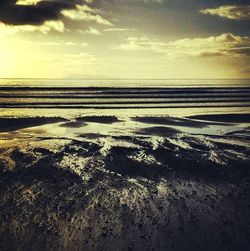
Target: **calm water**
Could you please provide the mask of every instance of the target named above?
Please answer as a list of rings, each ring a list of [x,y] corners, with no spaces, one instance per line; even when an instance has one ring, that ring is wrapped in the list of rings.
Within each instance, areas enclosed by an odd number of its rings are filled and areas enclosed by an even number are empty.
[[[63,87],[124,87],[177,87],[175,88],[182,87],[224,87],[232,86],[243,87],[250,87],[250,79],[245,79],[219,80],[215,79],[201,80],[200,79],[194,80],[189,80],[181,79],[179,80],[157,79],[98,79],[0,79],[0,87]]]
[[[76,111],[93,110],[138,110],[143,110],[148,109],[156,113],[168,109],[167,113],[173,112],[173,109],[195,109],[203,113],[217,111],[223,109],[228,112],[250,112],[250,80],[113,80],[59,79],[0,79],[0,116],[4,116],[18,112],[29,109],[42,109],[53,110],[71,109]]]

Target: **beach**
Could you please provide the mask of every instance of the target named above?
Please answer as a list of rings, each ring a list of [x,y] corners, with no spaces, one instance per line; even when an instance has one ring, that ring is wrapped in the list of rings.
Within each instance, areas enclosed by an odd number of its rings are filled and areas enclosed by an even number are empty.
[[[133,116],[97,115],[76,117],[72,119],[61,117],[38,117],[0,118],[1,183],[0,228],[1,250],[115,250],[149,250],[247,250],[250,243],[250,202],[249,197],[250,179],[249,130],[250,118],[249,114],[235,114],[180,116],[176,117],[164,115],[158,116]]]
[[[250,243],[250,202],[249,198],[250,184],[250,129],[250,89],[245,80],[239,85],[223,85],[211,86],[209,81],[191,86],[174,85],[149,81],[135,87],[133,82],[120,83],[121,87],[115,87],[113,81],[108,82],[102,81],[103,88],[94,83],[83,86],[76,82],[70,89],[67,83],[46,80],[47,86],[37,87],[39,83],[25,80],[19,82],[15,80],[7,85],[0,85],[0,191],[1,198],[0,211],[0,250],[216,250],[248,250]]]
[[[128,0],[0,0],[0,251],[250,251],[250,0],[240,1]]]

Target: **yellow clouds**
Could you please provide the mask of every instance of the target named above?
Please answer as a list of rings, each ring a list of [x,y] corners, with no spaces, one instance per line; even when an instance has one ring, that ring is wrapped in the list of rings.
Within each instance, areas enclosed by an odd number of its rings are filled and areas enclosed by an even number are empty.
[[[52,31],[60,32],[64,32],[65,31],[65,27],[63,22],[60,20],[56,21],[48,21],[44,22],[42,25],[19,25],[13,26],[4,24],[0,22],[0,33],[5,34],[12,34],[20,32],[40,32],[44,34],[46,34]]]
[[[99,11],[90,7],[89,7],[86,5],[76,5],[76,9],[68,10],[63,10],[61,13],[66,17],[74,21],[94,21],[99,24],[108,25],[112,25],[111,22],[97,14]]]
[[[106,32],[123,32],[136,31],[136,29],[134,28],[121,28],[117,27],[115,28],[108,28],[103,31]]]
[[[218,36],[212,36],[205,38],[182,39],[168,42],[164,42],[156,39],[151,39],[146,36],[138,38],[136,37],[131,37],[127,39],[127,43],[120,45],[118,49],[127,50],[149,50],[154,52],[163,54],[169,57],[184,57],[182,56],[191,57],[214,57],[223,56],[238,57],[243,55],[247,56],[250,50],[250,41],[249,37],[243,37],[234,35],[230,33],[226,33]]]
[[[72,1],[69,5],[65,2],[61,2],[37,0],[19,0],[11,8],[16,8],[18,15],[14,18],[7,17],[8,10],[5,11],[1,10],[1,4],[0,7],[0,18],[3,11],[3,21],[0,21],[0,31],[5,34],[15,33],[20,32],[39,32],[44,34],[48,34],[50,32],[58,32],[62,33],[66,31],[81,31],[79,27],[83,26],[88,34],[100,35],[101,33],[96,29],[92,27],[93,23],[100,25],[112,26],[112,23],[101,15],[101,11],[95,8],[90,7],[85,4],[80,5],[72,3],[80,1]],[[83,2],[90,3],[93,1],[89,0]],[[36,13],[42,17],[37,17]],[[85,29],[87,25],[89,28]],[[19,9],[22,10],[20,13]],[[22,13],[22,15],[18,14]],[[31,13],[30,15],[29,10]]]
[[[35,5],[40,2],[44,0],[18,0],[16,3],[16,5],[26,5],[24,6],[28,5],[26,6],[31,5]]]
[[[88,34],[95,35],[99,36],[103,34],[98,30],[95,28],[90,26],[89,28],[83,31],[80,32],[83,34]]]
[[[245,29],[247,22],[230,22],[225,20],[226,25],[215,17],[212,23],[208,25],[209,18],[200,14],[200,8],[202,13],[227,18],[244,20],[249,19],[249,6],[234,5],[211,8],[212,4],[205,3],[195,4],[186,10],[189,3],[183,0],[178,1],[177,5],[175,1],[159,0],[116,0],[112,1],[92,0],[0,0],[0,76],[19,77],[62,77],[66,75],[74,75],[78,76],[95,74],[113,77],[127,77],[129,71],[129,77],[170,78],[186,77],[191,78],[238,77],[238,72],[243,76],[250,76],[246,68],[249,64],[250,58],[250,34]]]
[[[136,62],[133,67],[146,74],[150,74],[150,67],[155,74],[163,78],[240,78],[250,76],[248,71],[241,72],[250,62],[250,38],[246,36],[241,36],[230,33],[224,33],[220,35],[203,37],[179,39],[170,41],[166,41],[158,39],[153,39],[148,36],[138,37],[130,37],[126,39],[126,42],[117,47],[120,51],[126,51],[123,57],[140,58],[140,63]],[[148,67],[148,72],[142,69]],[[131,68],[129,72],[132,72]],[[141,69],[139,67],[141,64]]]
[[[131,37],[127,38],[127,43],[121,45],[117,48],[124,50],[151,50],[157,52],[164,52],[167,45],[167,43],[165,43],[159,40],[155,39],[151,39],[147,36],[142,36],[144,37]]]
[[[210,8],[199,11],[204,14],[208,14],[221,17],[223,18],[235,20],[250,20],[250,5],[242,6],[244,5],[224,5],[226,6],[221,6],[217,8]]]

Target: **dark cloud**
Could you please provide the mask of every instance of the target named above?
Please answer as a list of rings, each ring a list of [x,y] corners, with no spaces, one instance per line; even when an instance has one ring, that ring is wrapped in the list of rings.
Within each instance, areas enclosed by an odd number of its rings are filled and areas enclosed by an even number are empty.
[[[250,47],[242,47],[238,48],[234,48],[230,50],[236,54],[241,55],[243,55],[249,57],[250,55]]]
[[[0,0],[0,22],[11,25],[27,25],[25,24],[34,25],[40,25],[48,20],[56,20],[60,18],[60,14],[61,10],[66,9],[73,9],[76,4],[80,2],[79,0],[56,0],[44,1],[40,2],[35,5],[16,5],[17,0]]]

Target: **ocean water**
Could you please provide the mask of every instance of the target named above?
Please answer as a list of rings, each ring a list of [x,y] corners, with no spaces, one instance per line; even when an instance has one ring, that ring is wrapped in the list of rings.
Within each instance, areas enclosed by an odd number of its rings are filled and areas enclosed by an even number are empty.
[[[45,114],[58,114],[59,109],[66,117],[71,114],[88,113],[100,114],[111,113],[161,114],[174,115],[184,114],[230,113],[250,113],[250,80],[163,80],[155,79],[141,80],[131,79],[127,80],[113,79],[109,80],[93,79],[90,80],[86,79],[0,79],[0,116],[24,116],[21,114],[31,114],[35,116],[39,114],[43,109]]]
[[[127,88],[136,87],[176,87],[174,88],[183,87],[228,87],[232,86],[237,87],[250,87],[250,79],[186,79],[124,79],[46,79],[48,78],[40,79],[18,79],[0,79],[0,87],[70,87],[118,87],[129,87]]]

